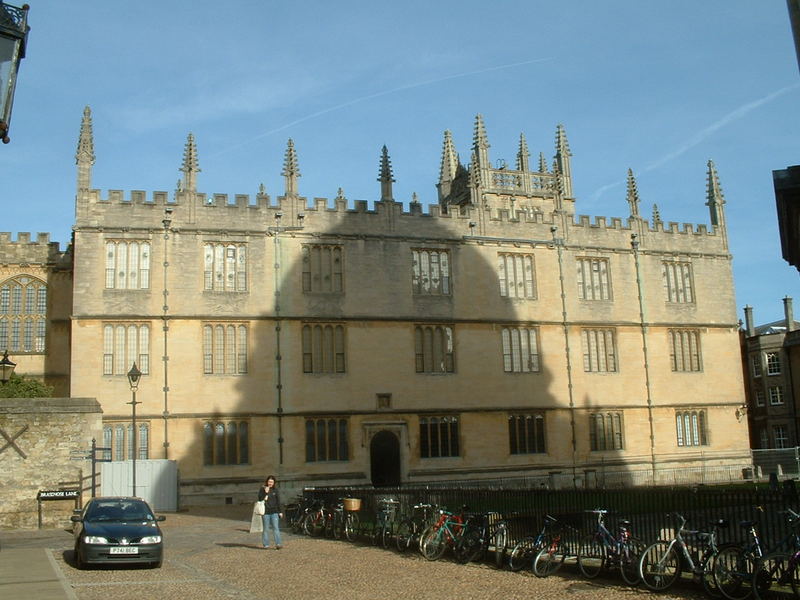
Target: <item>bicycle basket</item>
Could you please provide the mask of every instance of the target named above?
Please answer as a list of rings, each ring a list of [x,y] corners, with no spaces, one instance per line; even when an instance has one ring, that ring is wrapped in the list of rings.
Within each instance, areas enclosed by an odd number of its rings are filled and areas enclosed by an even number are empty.
[[[359,498],[343,498],[344,509],[348,511],[359,511],[361,507],[362,500]]]

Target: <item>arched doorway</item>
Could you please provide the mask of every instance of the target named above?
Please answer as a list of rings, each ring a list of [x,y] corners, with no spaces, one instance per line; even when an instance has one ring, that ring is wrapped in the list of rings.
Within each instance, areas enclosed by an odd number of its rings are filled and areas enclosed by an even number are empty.
[[[373,436],[370,445],[371,480],[374,487],[382,487],[399,486],[401,482],[400,473],[400,444],[398,436],[391,431],[381,430]]]

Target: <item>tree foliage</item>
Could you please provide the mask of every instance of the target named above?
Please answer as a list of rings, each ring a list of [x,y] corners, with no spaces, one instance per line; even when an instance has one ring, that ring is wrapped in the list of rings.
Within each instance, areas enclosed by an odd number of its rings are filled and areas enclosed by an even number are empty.
[[[45,384],[41,380],[29,377],[25,375],[19,376],[13,373],[7,383],[0,383],[0,398],[37,398],[52,397],[53,387]]]

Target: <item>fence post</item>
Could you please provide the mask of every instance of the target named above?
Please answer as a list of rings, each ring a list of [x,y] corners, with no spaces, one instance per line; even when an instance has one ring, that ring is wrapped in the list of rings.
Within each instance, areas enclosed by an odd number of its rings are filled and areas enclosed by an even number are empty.
[[[796,446],[794,449],[795,451],[795,456],[796,472],[795,476],[800,478],[800,451],[799,453],[800,448]]]

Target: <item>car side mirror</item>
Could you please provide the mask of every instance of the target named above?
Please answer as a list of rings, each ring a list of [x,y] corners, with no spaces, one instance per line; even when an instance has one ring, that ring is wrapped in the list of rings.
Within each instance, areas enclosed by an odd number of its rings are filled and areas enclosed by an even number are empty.
[[[80,515],[72,515],[70,518],[71,522],[76,523],[82,522],[80,521],[82,520],[80,516]]]
[[[166,516],[162,515],[156,517],[156,521],[157,521],[161,522],[166,520]]]

